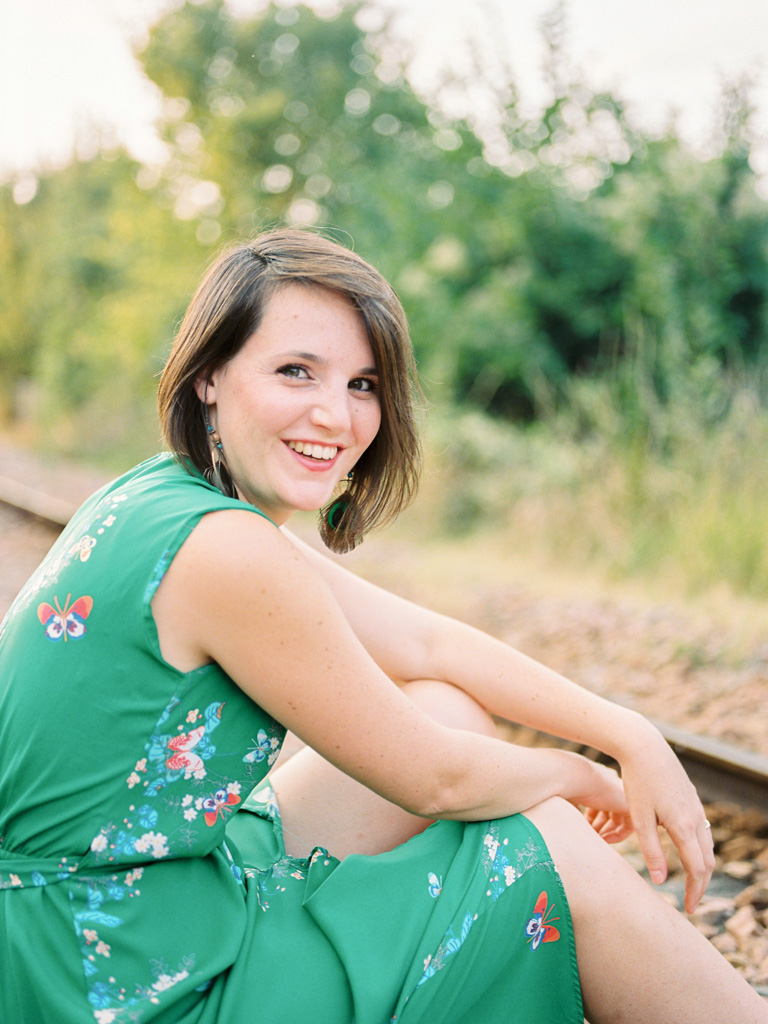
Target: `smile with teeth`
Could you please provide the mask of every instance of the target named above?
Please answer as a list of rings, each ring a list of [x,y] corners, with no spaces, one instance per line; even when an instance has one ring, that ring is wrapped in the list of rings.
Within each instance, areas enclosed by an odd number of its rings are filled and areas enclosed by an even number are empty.
[[[288,447],[299,454],[319,460],[326,461],[333,459],[339,450],[338,446],[326,446],[307,442],[297,441],[286,441]]]

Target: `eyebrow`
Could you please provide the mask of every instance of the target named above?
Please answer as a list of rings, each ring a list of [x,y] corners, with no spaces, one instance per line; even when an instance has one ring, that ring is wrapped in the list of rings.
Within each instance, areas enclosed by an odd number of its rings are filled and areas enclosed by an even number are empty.
[[[327,358],[314,353],[302,351],[290,351],[282,354],[280,358],[285,358],[296,359],[321,365],[327,365],[328,361]],[[362,375],[378,375],[378,370],[374,367],[364,367],[357,372]]]

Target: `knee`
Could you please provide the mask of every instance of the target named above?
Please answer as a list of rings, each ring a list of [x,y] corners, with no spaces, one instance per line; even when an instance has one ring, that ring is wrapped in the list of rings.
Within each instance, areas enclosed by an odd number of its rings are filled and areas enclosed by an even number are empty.
[[[555,860],[577,861],[582,857],[587,859],[595,855],[593,847],[608,848],[604,842],[592,828],[580,810],[562,797],[553,796],[525,811],[525,815],[535,824],[545,840]]]
[[[559,796],[552,796],[540,802],[525,813],[543,828],[557,832],[563,831],[571,835],[574,829],[578,832],[583,826],[588,832],[592,832],[591,828],[579,809],[567,800]]]
[[[578,909],[581,896],[586,895],[588,901],[596,900],[596,889],[610,889],[613,883],[624,883],[629,876],[635,877],[635,873],[611,845],[605,842],[591,826],[579,809],[560,797],[552,797],[523,812],[541,833],[557,870],[563,881],[573,909]]]
[[[427,714],[441,724],[448,727],[462,729],[490,736],[497,736],[497,730],[493,718],[477,701],[464,691],[448,683],[435,680],[417,680],[403,684],[401,691]]]

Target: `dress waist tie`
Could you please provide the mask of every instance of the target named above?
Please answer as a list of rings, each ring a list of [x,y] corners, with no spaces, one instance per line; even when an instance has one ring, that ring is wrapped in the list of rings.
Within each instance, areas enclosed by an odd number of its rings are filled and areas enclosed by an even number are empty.
[[[17,851],[0,848],[0,889],[17,889],[48,885],[67,879],[78,870],[79,862],[78,857],[58,857],[30,856]]]

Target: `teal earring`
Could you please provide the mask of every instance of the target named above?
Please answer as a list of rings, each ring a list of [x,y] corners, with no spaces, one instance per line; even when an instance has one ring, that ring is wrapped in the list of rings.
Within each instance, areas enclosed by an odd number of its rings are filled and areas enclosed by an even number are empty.
[[[331,530],[336,531],[340,526],[345,513],[351,501],[351,496],[347,490],[334,501],[328,509],[326,516],[326,520]],[[354,478],[351,470],[347,477],[348,484]]]
[[[325,543],[330,546],[328,542],[331,536],[341,528],[346,514],[352,502],[353,497],[349,490],[349,485],[353,479],[353,473],[351,470],[347,476],[347,488],[320,514],[320,533]]]
[[[203,400],[203,415],[206,432],[211,445],[211,466],[203,473],[209,481],[226,496],[233,497],[237,496],[225,459],[222,442],[220,437],[210,422],[208,411],[207,396],[208,382],[206,382]]]

